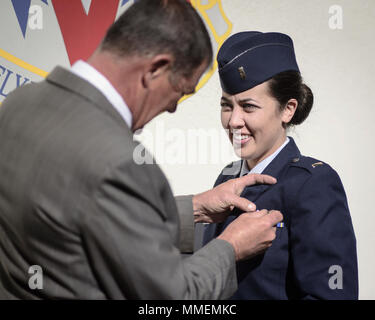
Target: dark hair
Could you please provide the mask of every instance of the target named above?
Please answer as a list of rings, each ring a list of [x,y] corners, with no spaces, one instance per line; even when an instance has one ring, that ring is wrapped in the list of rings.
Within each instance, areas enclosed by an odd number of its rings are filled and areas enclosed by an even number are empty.
[[[175,73],[187,76],[204,62],[211,63],[213,56],[211,41],[209,35],[203,22],[199,15],[189,2],[185,0],[138,0],[127,10],[120,17],[109,29],[101,45],[101,49],[113,52],[121,56],[134,55],[147,56],[165,53],[169,53],[173,55],[175,59],[172,69]]]
[[[311,90],[308,86],[303,83],[303,79],[298,71],[286,71],[278,74],[271,78],[269,82],[269,87],[271,95],[279,102],[280,106],[280,111],[284,110],[285,107],[288,100],[293,98],[297,100],[298,104],[297,108],[293,117],[289,123],[285,125],[287,127],[293,125],[298,125],[302,123],[308,116],[312,108],[313,104],[313,94]]]

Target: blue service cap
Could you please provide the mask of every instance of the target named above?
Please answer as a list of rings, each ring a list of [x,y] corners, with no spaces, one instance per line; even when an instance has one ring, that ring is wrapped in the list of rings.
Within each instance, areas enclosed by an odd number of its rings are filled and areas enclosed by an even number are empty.
[[[226,40],[221,47],[218,53],[217,58],[219,69],[219,73],[221,84],[223,91],[229,94],[236,94],[252,88],[268,80],[280,72],[292,70],[299,71],[294,51],[293,41],[288,35],[274,32],[265,33],[254,31],[242,32],[233,35]]]

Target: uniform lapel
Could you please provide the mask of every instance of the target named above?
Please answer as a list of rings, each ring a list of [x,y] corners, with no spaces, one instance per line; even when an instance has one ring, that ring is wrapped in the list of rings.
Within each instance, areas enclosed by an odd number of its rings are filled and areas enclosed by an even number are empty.
[[[283,175],[287,166],[295,159],[300,158],[300,152],[293,139],[294,138],[289,137],[290,141],[275,158],[266,168],[263,173],[274,177],[279,180]],[[221,233],[224,228],[230,223],[239,215],[243,212],[235,208],[224,223],[214,224],[210,224],[206,226],[204,235],[203,240],[203,244],[205,244]],[[250,186],[245,188],[242,193],[241,196],[255,203],[259,197],[272,188],[278,184],[274,185],[258,184],[260,185]]]
[[[203,235],[202,246],[206,245],[207,243],[216,237],[219,233],[217,232],[217,228],[219,224],[215,223],[211,223],[204,226]]]
[[[221,175],[218,179],[222,178],[220,183],[219,184],[223,183],[231,179],[239,177],[241,172],[242,161],[235,161],[232,166],[224,168],[224,169]],[[202,245],[204,246],[206,244],[214,238],[219,234],[221,233],[223,223],[213,223],[205,225],[203,232],[204,232],[203,237]],[[229,171],[231,174],[233,171],[233,175],[228,175]],[[225,178],[224,177],[223,179],[223,175],[226,171]]]
[[[289,137],[290,141],[281,151],[275,158],[265,169],[262,173],[275,177],[276,179],[280,179],[285,168],[294,158],[300,157],[300,152],[293,139],[294,138]],[[274,185],[259,184],[261,185],[250,186],[245,188],[240,197],[244,197],[253,202],[254,202],[265,192],[271,189]]]

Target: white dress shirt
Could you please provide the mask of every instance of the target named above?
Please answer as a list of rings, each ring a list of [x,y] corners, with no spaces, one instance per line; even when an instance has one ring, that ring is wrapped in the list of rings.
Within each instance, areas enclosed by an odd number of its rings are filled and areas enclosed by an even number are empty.
[[[258,173],[261,174],[265,169],[272,161],[281,151],[289,142],[290,140],[287,136],[286,139],[284,143],[273,153],[269,156],[260,162],[253,168],[249,170],[246,159],[242,161],[241,173],[240,176],[241,177],[246,174],[254,173]]]
[[[87,63],[81,60],[76,61],[71,69],[73,73],[87,81],[99,90],[109,101],[125,121],[129,128],[133,127],[132,126],[132,115],[126,103],[121,96],[108,80],[107,78],[103,76],[100,72]]]

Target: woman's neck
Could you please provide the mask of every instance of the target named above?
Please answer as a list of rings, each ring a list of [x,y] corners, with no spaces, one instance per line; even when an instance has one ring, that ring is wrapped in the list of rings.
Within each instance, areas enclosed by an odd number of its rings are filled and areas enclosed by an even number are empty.
[[[258,164],[270,156],[280,148],[285,142],[287,138],[285,133],[280,139],[278,139],[275,143],[275,144],[262,155],[256,159],[246,159],[247,165],[250,171]]]

